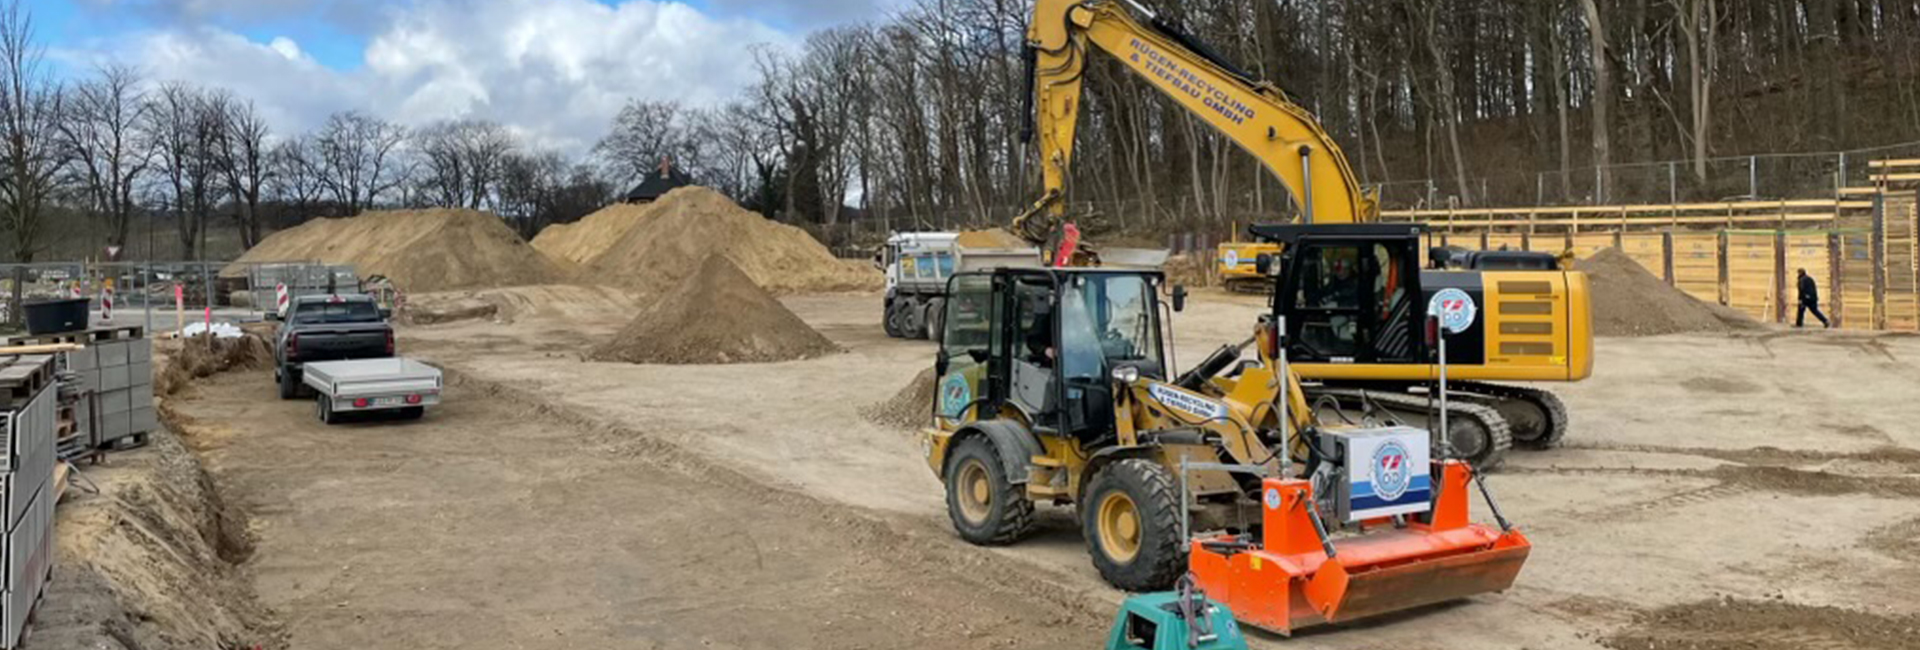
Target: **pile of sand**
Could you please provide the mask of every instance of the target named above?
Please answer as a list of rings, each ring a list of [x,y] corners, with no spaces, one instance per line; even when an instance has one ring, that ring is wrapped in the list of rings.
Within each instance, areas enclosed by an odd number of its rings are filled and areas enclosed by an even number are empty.
[[[755,283],[776,294],[880,289],[885,284],[881,275],[864,263],[839,259],[803,229],[775,222],[740,207],[719,192],[703,187],[690,186],[673,190],[655,202],[642,206],[618,205],[599,211],[572,225],[551,227],[534,239],[534,246],[551,257],[581,264],[585,280],[619,285],[643,293],[660,293],[680,285],[709,254],[718,253],[727,257]]]
[[[724,256],[712,253],[697,265],[697,271],[676,288],[662,296],[610,340],[589,355],[595,360],[672,364],[714,364],[781,361],[815,357],[837,351],[838,347],[793,314]]]
[[[615,318],[626,320],[640,304],[633,295],[617,287],[577,285],[531,285],[469,291],[428,293],[412,295],[399,316],[404,322],[414,325],[428,325],[469,320],[509,322],[530,318],[551,318],[575,321]]]
[[[163,345],[161,351],[167,359],[156,367],[154,386],[156,393],[166,396],[175,395],[189,386],[194,379],[207,377],[230,370],[246,370],[266,368],[272,364],[273,354],[265,339],[257,334],[249,332],[237,338],[190,337]]]
[[[967,248],[1029,248],[1033,246],[1010,231],[1003,228],[994,228],[981,230],[965,231],[959,233],[955,241],[956,246]]]
[[[472,210],[433,209],[429,210],[368,212],[353,218],[316,219],[268,237],[223,271],[222,276],[239,277],[246,275],[245,263],[317,261],[329,264],[352,264],[360,276],[385,275],[404,291],[417,292],[554,283],[566,278],[568,271],[527,244],[497,216]]]
[[[572,223],[554,224],[542,229],[531,242],[536,249],[556,260],[565,260],[574,264],[585,265],[604,252],[632,229],[648,218],[659,202],[642,205],[615,203]]]
[[[1758,327],[1750,318],[1736,311],[1700,301],[1651,274],[1626,254],[1610,247],[1576,263],[1576,268],[1589,276],[1594,333],[1601,336],[1642,336],[1694,332],[1720,332]]]
[[[930,367],[919,373],[889,399],[869,405],[861,410],[862,416],[874,423],[885,427],[906,429],[924,426],[931,422],[931,413],[935,396],[936,380],[934,369]]]

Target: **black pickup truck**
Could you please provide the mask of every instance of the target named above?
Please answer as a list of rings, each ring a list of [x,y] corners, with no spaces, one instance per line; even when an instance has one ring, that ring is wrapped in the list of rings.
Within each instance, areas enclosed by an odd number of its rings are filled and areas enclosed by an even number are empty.
[[[292,300],[277,330],[274,342],[275,376],[282,400],[298,397],[302,384],[302,365],[309,362],[392,357],[395,352],[394,334],[379,306],[370,295],[304,295]]]

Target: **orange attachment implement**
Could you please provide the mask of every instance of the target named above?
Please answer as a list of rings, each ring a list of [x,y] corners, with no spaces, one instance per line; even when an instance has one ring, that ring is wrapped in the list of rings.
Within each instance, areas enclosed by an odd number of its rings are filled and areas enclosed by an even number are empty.
[[[1508,589],[1515,580],[1531,548],[1523,533],[1468,522],[1471,469],[1456,460],[1434,465],[1441,485],[1426,523],[1410,523],[1404,528],[1389,527],[1331,540],[1333,555],[1329,557],[1311,511],[1315,504],[1309,480],[1267,479],[1263,482],[1263,525],[1259,543],[1229,536],[1196,539],[1190,557],[1190,570],[1206,593],[1229,606],[1241,622],[1282,634],[1311,625],[1343,622]]]

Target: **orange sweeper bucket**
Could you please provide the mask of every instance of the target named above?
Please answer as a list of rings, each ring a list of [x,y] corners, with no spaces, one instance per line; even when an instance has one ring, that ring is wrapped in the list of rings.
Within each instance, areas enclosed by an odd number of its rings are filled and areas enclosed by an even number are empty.
[[[1224,535],[1194,540],[1189,568],[1206,594],[1228,605],[1241,622],[1282,634],[1311,625],[1338,623],[1507,589],[1513,584],[1530,550],[1530,543],[1522,533],[1468,522],[1471,468],[1455,460],[1434,465],[1443,478],[1428,521],[1395,528],[1383,521],[1377,529],[1323,543],[1311,510],[1315,505],[1309,480],[1267,479],[1263,482],[1263,526],[1260,542]]]

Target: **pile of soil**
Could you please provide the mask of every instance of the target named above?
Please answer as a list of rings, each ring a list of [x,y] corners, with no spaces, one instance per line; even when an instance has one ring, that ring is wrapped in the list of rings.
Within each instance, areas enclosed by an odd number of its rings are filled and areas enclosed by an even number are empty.
[[[646,206],[613,206],[549,236],[545,231],[535,241],[538,248],[559,259],[576,261],[583,267],[584,279],[618,285],[646,294],[665,292],[682,284],[710,253],[724,255],[754,282],[775,294],[875,290],[885,286],[882,276],[864,262],[841,260],[804,230],[769,220],[739,206],[717,191],[693,185],[676,189]]]
[[[720,364],[782,361],[815,357],[838,351],[838,347],[797,317],[725,256],[711,253],[698,264],[696,272],[654,303],[590,356],[593,360],[672,364]]]
[[[156,366],[154,387],[157,394],[165,396],[176,395],[189,386],[194,379],[207,377],[230,370],[248,370],[268,368],[272,363],[272,351],[265,338],[250,332],[236,338],[194,337],[177,340],[178,345],[163,345],[160,351],[166,358],[164,363]]]
[[[632,229],[647,219],[659,202],[644,204],[615,203],[572,223],[554,224],[542,229],[530,243],[534,248],[554,259],[584,265],[603,253]]]
[[[927,368],[918,374],[889,399],[869,405],[861,410],[861,415],[874,424],[890,428],[909,429],[928,425],[936,390],[937,379],[933,368]]]
[[[955,241],[957,246],[965,248],[1029,248],[1033,246],[1013,233],[1003,228],[966,231],[959,233]]]
[[[1608,248],[1578,262],[1575,268],[1587,274],[1589,280],[1594,333],[1601,336],[1647,336],[1680,333],[1710,333],[1759,327],[1752,319],[1734,310],[1703,302],[1670,285],[1649,272],[1620,250]]]
[[[360,276],[385,275],[407,293],[552,283],[567,279],[569,271],[525,242],[496,215],[471,210],[435,209],[428,210],[368,212],[353,218],[317,219],[268,237],[223,271],[222,276],[244,277],[247,263],[314,261],[353,265]]]
[[[1638,615],[1633,625],[1602,639],[1603,644],[1619,650],[1799,650],[1805,648],[1848,648],[1860,650],[1893,650],[1913,647],[1913,633],[1920,628],[1920,617],[1877,614],[1838,607],[1801,605],[1775,600],[1754,601],[1726,598],[1671,606]]]
[[[400,316],[408,325],[428,325],[469,320],[487,320],[506,323],[526,318],[555,318],[573,321],[611,317],[628,318],[640,304],[634,296],[617,287],[574,285],[533,285],[460,292],[441,292],[412,295]]]

